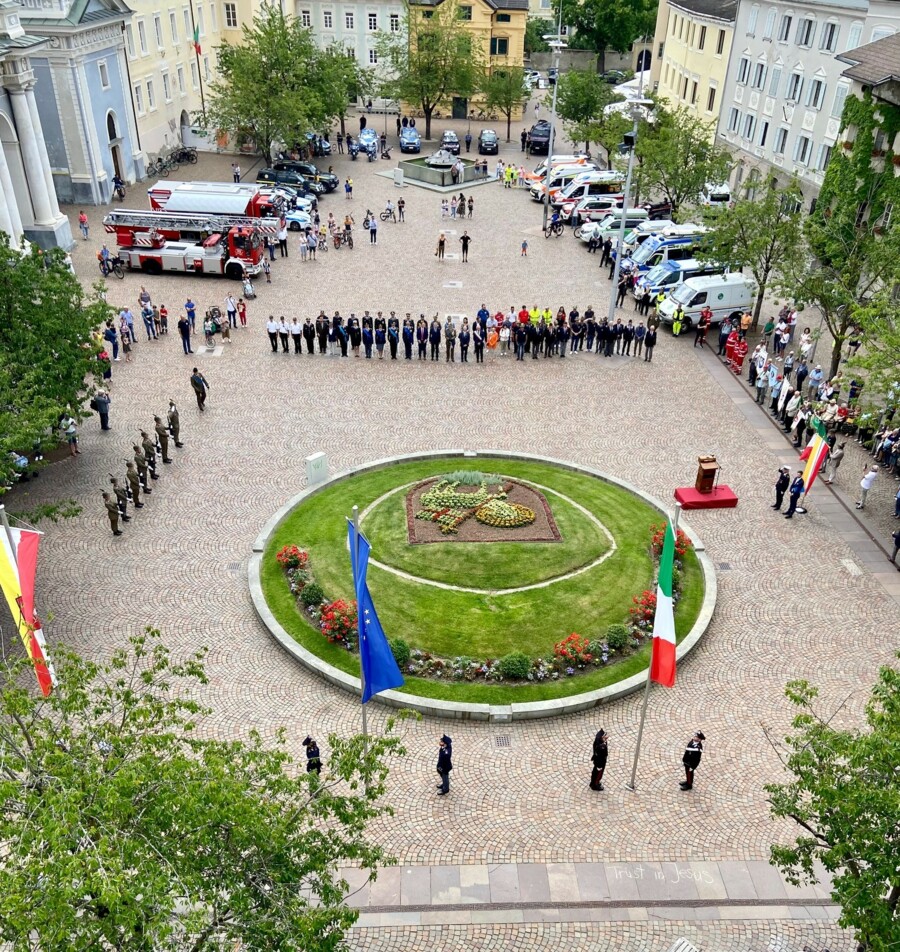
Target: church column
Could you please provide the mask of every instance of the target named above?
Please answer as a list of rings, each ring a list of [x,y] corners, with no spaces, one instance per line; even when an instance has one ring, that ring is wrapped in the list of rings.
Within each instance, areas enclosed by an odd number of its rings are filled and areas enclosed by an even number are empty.
[[[54,219],[59,218],[61,214],[55,189],[52,173],[34,93],[34,83],[29,83],[25,88],[25,97],[31,117],[43,173],[49,196],[52,214]]]
[[[8,86],[9,93],[21,149],[24,168],[37,225],[51,225],[59,218],[59,214],[54,214],[37,140],[37,135],[23,86]]]
[[[0,230],[6,231],[10,236],[11,244],[17,246],[22,236],[23,231],[21,218],[17,205],[11,177],[2,144],[0,142]]]

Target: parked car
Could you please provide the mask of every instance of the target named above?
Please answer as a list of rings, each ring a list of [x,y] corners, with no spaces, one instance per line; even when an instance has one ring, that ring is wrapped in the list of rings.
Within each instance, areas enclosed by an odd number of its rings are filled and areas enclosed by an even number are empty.
[[[668,294],[689,279],[717,276],[721,279],[726,269],[724,265],[697,259],[686,259],[679,261],[669,261],[663,262],[641,276],[632,290],[635,300],[639,300],[645,290],[650,289],[651,296],[655,297],[661,291]],[[742,275],[738,275],[744,282],[737,282],[741,285],[749,280]],[[688,328],[691,322],[687,322]]]
[[[312,132],[308,132],[306,136],[308,148],[311,154],[315,156],[327,156],[331,154],[331,146],[329,141],[324,137]]]
[[[274,163],[274,169],[279,170],[291,170],[299,173],[307,180],[317,181],[322,183],[329,192],[334,191],[339,183],[338,177],[332,173],[322,172],[311,162],[292,160],[279,160]]]
[[[311,212],[317,207],[317,200],[315,196],[308,196],[302,195],[292,187],[283,184],[275,186],[265,186],[260,188],[260,193],[273,198],[281,198],[286,208],[295,208],[300,211]]]
[[[482,155],[491,154],[498,154],[499,150],[499,142],[497,134],[494,130],[486,129],[481,131],[478,138],[478,153]]]
[[[580,229],[580,240],[587,244],[593,239],[603,242],[608,235],[615,242],[622,227],[623,214],[621,209],[617,209],[600,221],[584,226]],[[624,215],[626,232],[637,226],[640,222],[648,220],[647,211],[641,208],[630,208]]]
[[[292,231],[300,231],[313,226],[312,217],[309,213],[304,211],[295,209],[290,211],[285,214],[285,218],[288,228]]]
[[[559,71],[556,67],[551,67],[548,71],[548,80],[551,85],[555,85],[558,79]]]
[[[257,184],[268,185],[286,185],[296,190],[302,195],[311,195],[320,196],[326,191],[325,186],[318,182],[308,181],[300,173],[288,170],[278,170],[274,168],[267,168],[259,171],[256,180]]]
[[[374,151],[377,157],[379,146],[379,136],[377,132],[370,127],[366,127],[365,129],[361,130],[357,139],[361,151],[369,153]]]
[[[524,71],[525,78],[533,84],[535,84],[539,81],[540,77],[540,73],[537,69],[526,68]]]
[[[547,120],[540,120],[533,125],[529,131],[527,142],[528,150],[530,154],[546,154],[549,152],[551,131],[550,122]]]
[[[419,153],[421,150],[421,137],[419,133],[415,128],[409,127],[401,128],[400,139],[400,149],[401,153]]]
[[[606,217],[611,211],[621,207],[623,198],[617,196],[601,195],[599,196],[589,196],[578,201],[568,200],[561,205],[560,212],[563,220],[568,220],[575,228],[587,222],[599,221]]]
[[[628,74],[622,70],[612,69],[601,74],[600,78],[610,85],[617,85],[628,80],[630,78]]]
[[[440,148],[456,155],[460,155],[460,143],[457,135],[453,130],[448,130],[443,133],[440,144]]]

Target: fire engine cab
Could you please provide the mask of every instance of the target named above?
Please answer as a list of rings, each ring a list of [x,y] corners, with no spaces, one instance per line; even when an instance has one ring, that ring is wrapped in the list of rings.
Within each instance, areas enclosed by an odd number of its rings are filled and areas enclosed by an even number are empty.
[[[268,234],[274,238],[278,228],[278,221],[247,217],[181,214],[162,212],[116,209],[105,217],[103,222],[106,232],[116,235],[119,257],[131,269],[155,275],[167,271],[222,275],[239,281],[245,273],[253,275],[260,273],[263,253],[262,234]]]

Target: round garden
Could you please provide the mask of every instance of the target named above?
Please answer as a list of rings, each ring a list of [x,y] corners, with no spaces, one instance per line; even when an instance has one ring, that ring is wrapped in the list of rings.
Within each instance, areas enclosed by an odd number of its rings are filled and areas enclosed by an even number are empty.
[[[644,499],[620,485],[591,474],[543,461],[480,455],[476,458],[434,456],[365,470],[307,493],[280,521],[269,536],[259,564],[260,587],[269,610],[290,637],[327,664],[358,678],[355,606],[346,539],[346,516],[358,505],[361,527],[371,544],[368,583],[383,627],[407,682],[400,692],[448,701],[502,705],[564,698],[610,686],[643,670],[649,662],[657,558],[665,516]],[[699,616],[704,594],[703,572],[689,541],[680,532],[674,583],[676,634],[681,641]]]

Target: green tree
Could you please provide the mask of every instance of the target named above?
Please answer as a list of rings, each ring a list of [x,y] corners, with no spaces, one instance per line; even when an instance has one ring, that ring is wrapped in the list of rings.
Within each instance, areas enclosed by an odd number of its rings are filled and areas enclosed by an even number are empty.
[[[483,81],[482,88],[485,95],[486,104],[489,109],[497,109],[506,117],[507,127],[506,142],[511,140],[511,118],[513,113],[527,97],[524,91],[524,70],[520,67],[496,67]]]
[[[558,15],[559,5],[561,1],[563,23],[576,29],[575,37],[569,37],[570,45],[574,48],[594,50],[598,54],[597,72],[605,72],[605,54],[609,50],[625,54],[639,37],[654,35],[657,5],[653,0],[557,0],[554,5]]]
[[[862,336],[863,346],[859,354],[850,361],[851,365],[862,367],[867,373],[867,391],[876,394],[900,393],[900,312],[898,306],[897,291],[895,287],[880,289],[867,303],[852,310],[853,323],[857,325]]]
[[[656,105],[650,120],[641,123],[635,151],[638,164],[636,175],[640,192],[656,193],[671,203],[673,220],[677,220],[680,207],[698,202],[706,183],[719,183],[727,179],[733,160],[730,153],[725,149],[711,144],[714,131],[714,123],[700,123],[689,111],[679,108],[671,111],[663,100]]]
[[[461,16],[457,0],[445,0],[437,6],[425,8],[405,2],[404,29],[396,33],[381,34],[377,42],[378,55],[387,65],[388,77],[383,84],[384,93],[421,108],[425,121],[425,139],[431,139],[431,121],[436,109],[452,97],[470,98],[481,83],[484,71],[479,50],[473,45],[472,37],[460,23]]]
[[[351,102],[355,100],[365,100],[374,88],[374,82],[371,72],[361,67],[353,54],[349,53],[339,43],[330,44],[318,58],[316,81],[322,90],[328,120],[337,119],[340,124],[341,134],[345,133],[347,113]]]
[[[536,52],[547,52],[550,48],[548,43],[544,39],[544,35],[555,32],[556,28],[554,22],[546,18],[529,16],[526,22],[526,30],[524,42],[524,49],[527,57]]]
[[[758,290],[754,312],[753,328],[757,326],[767,288],[772,284],[783,285],[806,259],[801,208],[802,195],[796,182],[783,189],[777,189],[773,183],[761,185],[762,193],[753,199],[747,195],[735,202],[732,208],[711,209],[705,217],[712,230],[704,239],[706,251],[711,259],[736,268],[747,269],[755,280]]]
[[[832,897],[841,907],[840,925],[854,930],[863,948],[872,952],[896,950],[900,938],[900,837],[897,830],[900,811],[900,669],[884,666],[867,705],[865,730],[836,728],[832,722],[837,711],[826,715],[816,710],[817,689],[802,680],[789,683],[785,693],[798,710],[793,722],[793,732],[776,749],[790,777],[789,782],[765,785],[774,818],[792,820],[803,830],[792,844],[772,846],[770,859],[794,885],[815,880],[814,863],[820,862],[832,876]]]
[[[8,235],[0,233],[0,408],[0,495],[14,480],[16,471],[10,453],[31,454],[34,450],[45,452],[57,446],[61,437],[57,426],[62,415],[70,412],[79,419],[81,403],[101,373],[96,356],[101,347],[91,336],[113,312],[101,299],[99,286],[89,295],[64,263],[62,251],[43,252],[33,246],[27,253],[10,246]]]
[[[242,41],[238,44],[224,43],[218,47],[218,72],[216,80],[208,87],[205,113],[200,114],[204,123],[211,128],[229,133],[241,141],[250,140],[270,164],[275,147],[280,144],[289,145],[305,140],[305,132],[322,127],[328,117],[339,115],[341,100],[329,102],[326,98],[333,89],[331,82],[321,83],[318,68],[322,55],[313,42],[310,30],[303,28],[298,18],[285,16],[277,5],[265,5],[250,24],[242,27]]]
[[[561,75],[558,81],[557,100],[557,113],[562,120],[568,136],[572,142],[584,141],[586,151],[590,151],[591,141],[604,144],[602,140],[609,127],[611,118],[617,114],[605,115],[604,108],[621,98],[600,76],[593,72],[570,70]],[[607,147],[607,159],[609,165],[610,151]],[[614,121],[612,125],[620,125]]]
[[[21,663],[10,668],[0,694],[0,937],[15,948],[62,952],[114,949],[219,952],[223,949],[337,950],[358,913],[342,904],[348,889],[337,870],[351,863],[373,872],[391,860],[364,838],[368,822],[390,811],[382,802],[390,757],[403,752],[397,736],[371,737],[366,751],[361,737],[328,738],[327,765],[321,779],[293,762],[285,749],[285,731],[279,731],[270,745],[253,731],[247,740],[218,740],[199,699],[206,680],[202,651],[176,663],[155,630],[149,628],[103,664],[87,661],[58,647],[53,650],[59,685],[46,701],[27,685]]]

